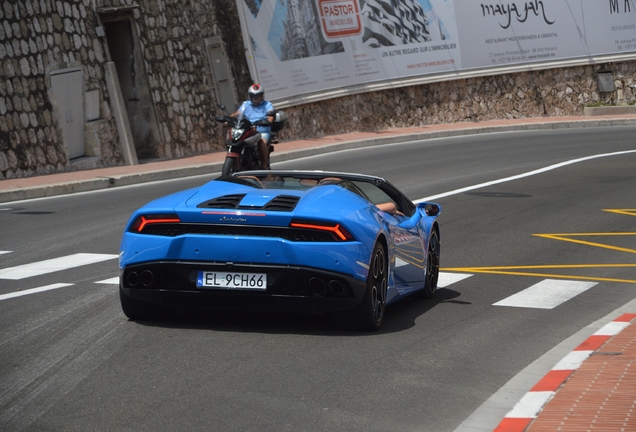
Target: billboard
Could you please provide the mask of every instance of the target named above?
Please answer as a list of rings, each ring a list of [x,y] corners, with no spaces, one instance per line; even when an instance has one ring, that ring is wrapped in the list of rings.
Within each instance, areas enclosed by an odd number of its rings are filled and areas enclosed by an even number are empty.
[[[253,78],[266,88],[268,99],[274,101],[302,98],[306,95],[318,95],[345,89],[372,88],[375,83],[396,84],[424,76],[434,76],[536,63],[551,62],[576,58],[589,58],[614,54],[636,54],[636,0],[556,0],[512,1],[490,0],[480,2],[473,0],[237,0]]]

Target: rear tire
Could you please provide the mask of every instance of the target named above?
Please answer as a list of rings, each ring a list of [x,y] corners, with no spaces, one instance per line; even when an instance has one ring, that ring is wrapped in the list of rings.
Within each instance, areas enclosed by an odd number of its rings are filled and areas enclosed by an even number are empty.
[[[144,321],[149,321],[166,320],[171,318],[175,315],[176,309],[162,307],[151,303],[143,302],[127,296],[121,288],[120,288],[119,292],[122,309],[124,313],[130,320],[135,321],[139,320]]]
[[[367,287],[364,298],[360,304],[351,310],[339,312],[334,316],[334,320],[335,324],[342,328],[369,331],[376,331],[382,326],[385,311],[388,277],[388,261],[385,249],[381,243],[377,243],[374,248],[368,275],[367,280]]]
[[[236,161],[235,159],[230,157],[226,157],[222,170],[222,175],[225,176],[229,176],[235,173],[236,171]]]

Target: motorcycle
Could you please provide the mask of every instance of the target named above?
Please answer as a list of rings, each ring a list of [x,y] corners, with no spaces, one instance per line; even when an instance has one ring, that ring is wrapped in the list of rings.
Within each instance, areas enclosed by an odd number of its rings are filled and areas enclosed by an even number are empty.
[[[224,105],[217,106],[225,113],[223,116],[217,116],[216,121],[229,125],[228,134],[228,139],[226,143],[227,152],[224,164],[222,170],[222,175],[227,176],[239,171],[250,170],[257,170],[261,169],[261,162],[258,148],[258,144],[261,138],[261,134],[257,131],[256,126],[271,126],[270,141],[267,149],[270,155],[274,149],[273,144],[278,143],[277,139],[278,133],[287,123],[287,117],[283,111],[277,110],[266,113],[274,117],[273,123],[266,119],[251,122],[241,114],[235,117],[230,116]]]

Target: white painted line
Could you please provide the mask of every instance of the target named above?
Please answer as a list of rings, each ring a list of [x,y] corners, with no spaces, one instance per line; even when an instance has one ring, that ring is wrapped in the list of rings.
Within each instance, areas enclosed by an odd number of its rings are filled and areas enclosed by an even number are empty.
[[[624,329],[630,325],[630,322],[620,322],[614,321],[607,324],[593,334],[599,336],[613,336],[619,333]]]
[[[10,253],[13,251],[0,251],[0,254],[5,254]]]
[[[409,263],[403,260],[398,257],[396,257],[395,266],[396,268],[404,266],[409,264]]]
[[[493,304],[496,306],[503,306],[527,308],[548,309],[552,309],[596,285],[596,282],[587,282],[547,279],[546,279],[524,290]]]
[[[552,370],[577,370],[581,365],[593,352],[592,350],[586,350],[576,351],[576,350],[571,352],[562,359],[556,364]]]
[[[18,280],[26,278],[50,273],[77,267],[118,258],[117,254],[102,254],[79,253],[62,257],[23,265],[4,269],[0,269],[0,279]]]
[[[95,283],[104,284],[108,284],[119,285],[119,277],[115,277],[109,279],[95,282]]]
[[[8,294],[0,295],[0,301],[8,299],[37,293],[46,291],[60,288],[74,285],[75,284],[63,283],[56,283],[58,284],[53,284],[37,288],[10,293]]]
[[[470,186],[439,194],[423,198],[413,201],[416,204],[427,201],[433,201],[442,198],[490,186],[540,174],[563,167],[565,166],[598,158],[614,156],[626,154],[636,153],[636,150],[630,150],[626,151],[600,154],[569,160],[542,168],[517,175]]]
[[[452,273],[440,272],[438,282],[438,288],[444,288],[455,283],[473,276],[472,274]]]
[[[536,418],[542,408],[552,397],[556,393],[551,391],[544,391],[540,392],[527,392],[506,416],[508,418]]]

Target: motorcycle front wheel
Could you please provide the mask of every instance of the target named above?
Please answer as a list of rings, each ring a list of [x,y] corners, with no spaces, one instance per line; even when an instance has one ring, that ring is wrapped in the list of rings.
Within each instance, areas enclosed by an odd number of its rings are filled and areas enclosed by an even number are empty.
[[[236,161],[235,159],[230,157],[226,157],[222,170],[222,175],[225,176],[229,176],[236,172],[237,171],[236,166]]]

